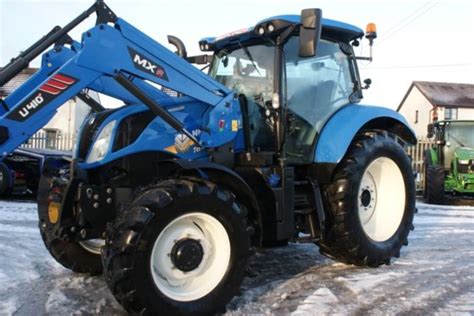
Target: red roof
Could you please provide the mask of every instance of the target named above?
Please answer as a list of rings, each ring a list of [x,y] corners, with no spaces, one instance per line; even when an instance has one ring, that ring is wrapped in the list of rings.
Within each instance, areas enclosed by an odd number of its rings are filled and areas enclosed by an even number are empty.
[[[418,89],[434,107],[447,107],[470,108],[474,108],[474,84],[466,84],[454,83],[438,82],[414,81],[397,109],[398,112],[413,88],[413,87],[417,87]]]

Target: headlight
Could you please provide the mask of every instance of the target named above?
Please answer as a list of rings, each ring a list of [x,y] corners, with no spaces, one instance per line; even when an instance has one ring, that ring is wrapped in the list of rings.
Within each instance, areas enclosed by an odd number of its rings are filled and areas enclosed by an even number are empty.
[[[460,164],[464,165],[469,164],[470,160],[458,160],[459,164]]]
[[[87,163],[91,163],[99,161],[104,158],[110,146],[111,141],[112,137],[112,133],[116,123],[116,120],[110,122],[102,129],[93,145],[93,146],[86,160]]]

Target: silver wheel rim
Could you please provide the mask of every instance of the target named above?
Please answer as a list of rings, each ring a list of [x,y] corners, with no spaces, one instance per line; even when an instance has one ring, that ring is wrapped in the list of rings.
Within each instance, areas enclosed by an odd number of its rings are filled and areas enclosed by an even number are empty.
[[[380,157],[371,162],[364,172],[361,181],[358,192],[358,214],[363,230],[368,237],[377,242],[383,242],[391,238],[397,231],[402,221],[405,210],[406,196],[405,184],[404,179],[399,167],[392,159],[385,157]]]
[[[229,237],[225,228],[216,218],[207,214],[197,212],[183,215],[175,219],[164,228],[155,241],[151,255],[150,264],[153,280],[158,289],[165,295],[173,300],[186,302],[199,299],[207,295],[219,284],[226,274],[230,261],[231,249]],[[202,256],[198,265],[190,271],[185,272],[174,265],[172,252],[175,246],[183,240],[190,240],[194,243],[198,242],[202,250]]]
[[[89,240],[79,241],[80,246],[86,250],[87,251],[94,254],[99,255],[101,254],[101,250],[102,248],[105,244],[105,240],[103,239],[93,239]]]

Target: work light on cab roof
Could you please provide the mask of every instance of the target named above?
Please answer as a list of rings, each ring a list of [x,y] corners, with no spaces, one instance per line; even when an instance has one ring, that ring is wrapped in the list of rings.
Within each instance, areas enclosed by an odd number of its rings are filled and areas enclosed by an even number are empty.
[[[199,42],[200,51],[212,51],[216,52],[228,46],[234,45],[237,43],[243,44],[249,42],[268,39],[272,40],[276,39],[285,32],[289,34],[296,32],[300,34],[300,57],[313,57],[316,53],[317,43],[323,32],[322,38],[325,34],[336,35],[342,42],[349,43],[354,46],[359,46],[359,40],[364,37],[368,39],[370,48],[370,53],[369,57],[359,56],[355,59],[373,61],[372,50],[373,43],[377,35],[375,23],[368,23],[366,27],[366,32],[355,26],[346,23],[324,18],[322,18],[322,13],[321,9],[303,9],[300,15],[285,15],[270,17],[259,22],[254,26],[237,30],[215,37],[202,38]]]

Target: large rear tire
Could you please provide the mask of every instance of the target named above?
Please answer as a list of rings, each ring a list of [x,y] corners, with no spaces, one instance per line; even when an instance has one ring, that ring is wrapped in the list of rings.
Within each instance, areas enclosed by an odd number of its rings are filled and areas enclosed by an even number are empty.
[[[433,165],[427,167],[426,172],[426,177],[425,182],[426,180],[425,191],[426,189],[425,197],[425,201],[430,204],[444,204],[445,200],[444,198],[445,194],[445,172],[444,167],[440,166],[431,166]]]
[[[218,187],[211,182],[195,179],[167,180],[138,193],[133,201],[107,230],[107,244],[103,252],[104,271],[107,283],[115,297],[129,313],[144,315],[180,315],[184,314],[207,315],[225,311],[225,305],[238,293],[249,255],[250,235],[247,226],[247,210],[237,203],[233,194]]]
[[[327,240],[318,242],[321,253],[331,258],[347,263],[363,266],[375,267],[384,264],[389,264],[392,257],[399,257],[401,247],[408,244],[407,237],[410,230],[414,228],[412,224],[415,211],[415,184],[411,164],[409,159],[401,145],[397,142],[394,136],[389,134],[371,133],[359,137],[353,144],[335,172],[332,183],[325,192],[331,214],[329,231]]]
[[[444,186],[445,182],[445,173],[443,167],[434,165],[430,150],[429,149],[424,152],[424,188],[423,195],[425,203],[434,204],[444,204],[445,200],[445,190]]]

